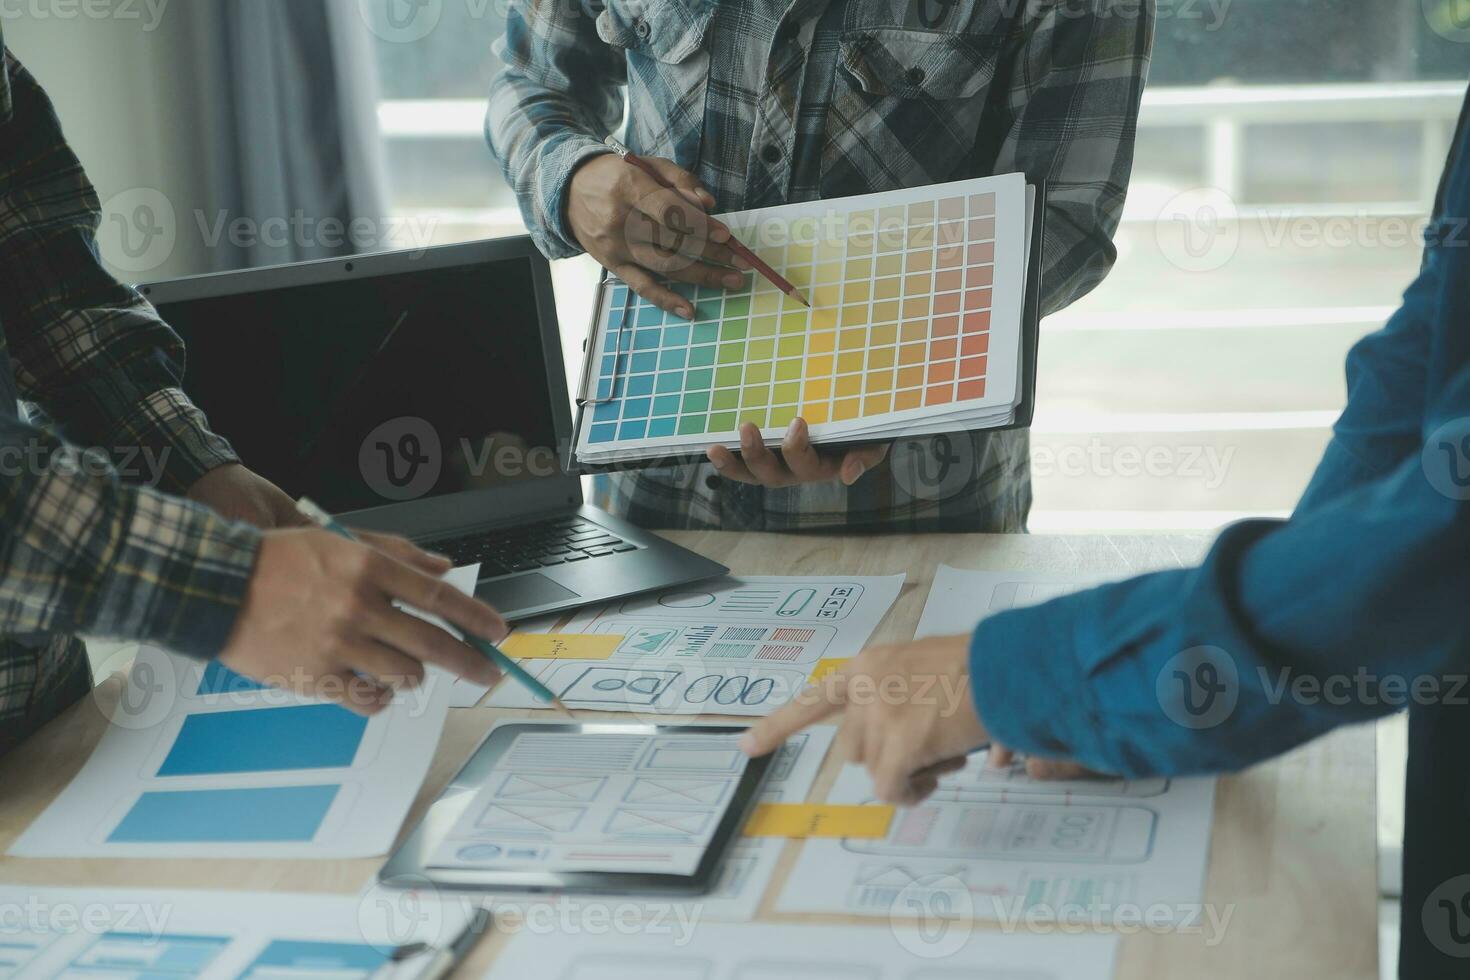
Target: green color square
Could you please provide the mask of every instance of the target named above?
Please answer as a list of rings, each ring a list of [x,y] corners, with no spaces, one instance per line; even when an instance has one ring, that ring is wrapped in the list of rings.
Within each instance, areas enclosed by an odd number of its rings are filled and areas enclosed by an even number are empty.
[[[653,416],[665,416],[678,414],[681,399],[679,395],[663,395],[653,399]]]
[[[805,338],[798,336],[793,337],[789,336],[781,339],[777,347],[779,357],[801,357],[805,351]]]
[[[789,406],[779,407],[771,409],[769,426],[775,428],[784,428],[789,426],[797,416],[797,408],[794,404]]]
[[[689,353],[688,364],[691,368],[709,367],[715,363],[717,348],[713,345],[708,345],[692,348]]]
[[[773,316],[757,317],[751,320],[750,337],[774,337],[777,333],[777,319]]]
[[[706,413],[710,407],[710,395],[708,391],[692,392],[685,395],[683,401],[683,414]]]
[[[691,342],[696,345],[700,344],[713,343],[718,339],[719,329],[718,324],[708,323],[699,323],[692,327]]]
[[[745,368],[744,379],[744,384],[768,384],[771,380],[772,364],[767,362],[747,364]]]
[[[723,298],[725,291],[723,287],[718,285],[701,285],[697,288],[696,297],[700,300],[716,299]]]
[[[774,357],[775,349],[775,343],[771,340],[753,340],[748,343],[747,358],[752,361],[769,360]]]
[[[685,386],[687,391],[702,391],[710,389],[713,383],[714,370],[708,368],[688,371]]]
[[[712,433],[733,432],[736,428],[738,417],[733,411],[716,414],[712,414],[709,418],[707,432]]]
[[[805,334],[808,328],[806,318],[789,313],[782,317],[780,329],[780,333],[784,335]]]
[[[724,341],[743,340],[748,336],[748,320],[741,319],[726,321],[720,325],[720,339]]]
[[[724,307],[724,314],[726,318],[734,318],[745,317],[749,315],[750,301],[748,297],[742,297],[736,298],[732,297],[726,299]]]
[[[707,419],[706,415],[686,416],[681,417],[678,428],[678,435],[702,434],[706,431]]]
[[[801,360],[784,360],[776,362],[775,373],[775,380],[779,382],[784,381],[795,381],[801,379],[803,363]],[[693,377],[693,371],[689,376]]]
[[[711,408],[716,411],[726,411],[736,409],[739,405],[740,390],[732,388],[714,391]]]
[[[746,343],[742,340],[730,343],[724,343],[719,346],[718,363],[723,364],[739,364],[745,360]]]
[[[767,424],[768,411],[764,408],[750,408],[742,411],[739,416],[739,420],[741,424],[750,423],[755,425],[760,428],[765,428]]]
[[[770,392],[767,387],[749,387],[744,389],[741,404],[745,408],[765,406],[769,404]]]
[[[722,302],[719,298],[700,301],[695,304],[695,310],[694,321],[711,321],[720,319]]]
[[[744,371],[743,367],[739,365],[718,368],[715,373],[715,387],[738,387],[742,382]]]
[[[794,405],[800,401],[800,384],[796,383],[776,384],[773,390],[772,399],[773,403],[779,405],[789,404]]]

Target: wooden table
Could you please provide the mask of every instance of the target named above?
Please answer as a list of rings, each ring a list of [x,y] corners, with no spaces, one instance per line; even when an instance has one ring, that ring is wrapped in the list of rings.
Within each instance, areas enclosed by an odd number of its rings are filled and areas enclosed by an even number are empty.
[[[1124,980],[1192,978],[1373,978],[1377,976],[1377,899],[1374,824],[1374,741],[1371,726],[1337,732],[1272,762],[1220,780],[1205,899],[1230,917],[1219,944],[1207,947],[1204,935],[1133,934],[1124,937],[1117,975]],[[1008,536],[824,537],[684,532],[669,537],[747,574],[908,574],[902,595],[874,639],[881,642],[911,639],[938,564],[979,569],[1119,573],[1174,567],[1197,560],[1209,541],[1203,536]],[[28,860],[0,857],[0,882],[73,887],[162,887],[356,893],[370,881],[380,861],[220,861]],[[0,852],[8,846],[77,772],[106,725],[97,704],[86,700],[0,762]],[[493,722],[502,717],[533,714],[480,709],[454,711],[408,824],[412,825]],[[850,917],[777,914],[770,910],[800,846],[792,842],[762,907],[761,921],[842,922]],[[498,935],[484,942],[461,975],[479,976],[506,939]],[[835,777],[836,762],[829,757],[813,793],[820,800]],[[871,925],[882,921],[852,917],[849,921]]]

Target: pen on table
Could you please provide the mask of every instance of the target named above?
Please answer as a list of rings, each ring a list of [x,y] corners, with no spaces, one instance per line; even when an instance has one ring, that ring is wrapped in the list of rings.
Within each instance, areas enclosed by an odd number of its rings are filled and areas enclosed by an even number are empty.
[[[463,638],[465,642],[487,657],[498,667],[528,689],[537,700],[551,705],[571,718],[576,716],[544,685],[494,645],[479,637],[465,633]],[[323,529],[350,540],[357,540],[354,534],[327,512],[306,497],[297,502],[297,510],[314,524]]]
[[[397,976],[397,967],[421,957],[429,957],[422,967],[410,971],[413,980],[441,980],[449,975],[464,962],[494,921],[490,910],[481,908],[448,947],[437,948],[421,944],[413,944],[398,948],[378,976]]]
[[[810,304],[793,285],[778,273],[755,253],[732,235],[727,244],[730,249],[747,262],[764,278],[786,294],[810,309]],[[614,137],[608,136],[604,142],[627,163],[636,167],[664,188],[675,189],[657,170]]]

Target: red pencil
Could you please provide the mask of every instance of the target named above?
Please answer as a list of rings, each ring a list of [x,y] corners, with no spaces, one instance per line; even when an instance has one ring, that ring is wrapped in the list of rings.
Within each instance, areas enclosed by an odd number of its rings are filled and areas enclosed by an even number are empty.
[[[783,292],[809,308],[810,304],[793,285],[778,273],[750,249],[732,235],[727,244],[730,249],[746,261],[764,278]],[[636,167],[664,188],[674,189],[672,185],[659,174],[657,170],[614,137],[608,137],[605,141],[624,161]]]

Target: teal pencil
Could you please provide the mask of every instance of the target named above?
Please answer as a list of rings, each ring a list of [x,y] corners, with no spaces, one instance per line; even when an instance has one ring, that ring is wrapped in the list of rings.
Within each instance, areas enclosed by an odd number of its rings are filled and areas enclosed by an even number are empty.
[[[490,659],[495,665],[528,689],[537,700],[551,705],[570,717],[574,717],[573,713],[543,684],[495,646],[479,637],[465,634],[464,641]],[[297,509],[314,524],[330,532],[351,540],[358,540],[353,533],[323,509],[307,498],[302,498],[297,503]]]

